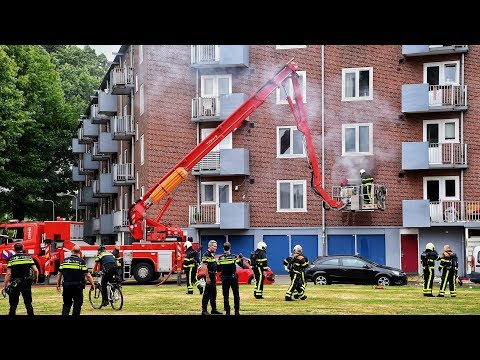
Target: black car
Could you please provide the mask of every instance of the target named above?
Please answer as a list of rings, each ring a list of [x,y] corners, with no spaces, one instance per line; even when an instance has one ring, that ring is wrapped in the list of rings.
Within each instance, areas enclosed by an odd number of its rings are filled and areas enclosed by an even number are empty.
[[[369,259],[356,255],[335,255],[333,256],[319,256],[309,265],[305,273],[307,281],[311,281],[318,285],[328,285],[334,283],[367,284],[372,284],[381,286],[400,285],[407,285],[407,277],[405,272],[399,269],[377,264]]]

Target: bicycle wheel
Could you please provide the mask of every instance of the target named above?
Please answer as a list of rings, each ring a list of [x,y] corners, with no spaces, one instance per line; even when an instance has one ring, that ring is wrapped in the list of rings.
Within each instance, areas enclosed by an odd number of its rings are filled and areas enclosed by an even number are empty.
[[[123,294],[120,288],[116,286],[112,286],[110,290],[110,301],[111,305],[114,310],[121,310],[123,306]]]
[[[94,309],[100,309],[102,306],[102,302],[101,285],[99,284],[95,284],[95,287],[93,291],[90,287],[89,296],[89,301],[91,305]]]

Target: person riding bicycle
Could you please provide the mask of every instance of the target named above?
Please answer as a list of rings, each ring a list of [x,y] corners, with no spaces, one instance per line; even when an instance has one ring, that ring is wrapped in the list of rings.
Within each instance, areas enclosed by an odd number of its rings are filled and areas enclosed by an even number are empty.
[[[104,244],[101,244],[98,248],[98,253],[95,259],[95,264],[93,268],[93,273],[97,272],[100,268],[103,273],[101,281],[102,301],[102,306],[108,306],[107,282],[115,282],[117,273],[118,272],[117,261],[114,255],[106,250]]]

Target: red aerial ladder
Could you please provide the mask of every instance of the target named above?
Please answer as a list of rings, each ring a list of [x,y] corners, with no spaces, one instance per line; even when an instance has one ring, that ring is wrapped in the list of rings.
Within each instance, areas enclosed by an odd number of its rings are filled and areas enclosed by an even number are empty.
[[[243,121],[256,109],[263,104],[269,95],[277,88],[284,85],[285,81],[291,78],[293,86],[295,103],[287,93],[287,99],[296,122],[298,130],[304,134],[309,164],[312,171],[311,184],[314,191],[324,202],[324,208],[341,209],[345,206],[341,199],[337,201],[331,198],[321,186],[322,177],[319,168],[308,123],[306,118],[298,73],[298,66],[292,59],[271,79],[264,84],[261,88],[254,93],[228,117],[208,136],[200,143],[153,186],[129,209],[129,229],[134,239],[140,240],[145,238],[146,227],[153,227],[157,233],[163,233],[167,238],[172,230],[180,233],[179,229],[171,226],[167,227],[159,222],[161,218],[173,199],[171,195],[174,189],[186,178],[189,171],[218,144],[228,135],[241,126]],[[154,204],[166,198],[166,202],[155,220],[146,217],[146,211]]]

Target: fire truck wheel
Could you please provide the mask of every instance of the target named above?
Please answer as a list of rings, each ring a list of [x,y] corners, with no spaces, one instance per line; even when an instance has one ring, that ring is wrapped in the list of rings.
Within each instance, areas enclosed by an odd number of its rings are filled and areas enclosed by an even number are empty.
[[[147,283],[151,281],[153,281],[152,280],[154,276],[154,272],[153,268],[150,264],[145,262],[141,262],[136,265],[133,271],[133,275],[136,281],[141,284]]]

